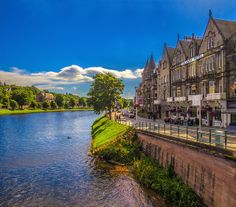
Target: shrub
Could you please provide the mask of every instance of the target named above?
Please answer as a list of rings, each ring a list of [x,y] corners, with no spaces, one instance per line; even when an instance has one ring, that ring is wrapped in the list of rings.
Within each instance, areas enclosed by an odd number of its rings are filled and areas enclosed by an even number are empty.
[[[191,188],[184,184],[180,178],[175,175],[173,168],[169,167],[170,168],[164,168],[160,166],[157,162],[149,158],[143,154],[141,154],[140,159],[136,160],[133,165],[133,172],[135,176],[141,183],[150,188],[161,194],[165,198],[176,206],[181,207],[185,206],[188,207],[200,207],[204,205],[194,192],[193,192]]]

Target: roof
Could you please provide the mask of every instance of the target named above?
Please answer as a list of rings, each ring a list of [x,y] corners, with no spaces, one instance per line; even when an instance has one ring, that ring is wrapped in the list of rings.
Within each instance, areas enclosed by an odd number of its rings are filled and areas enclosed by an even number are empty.
[[[227,40],[234,32],[236,32],[236,21],[232,21],[217,19],[213,19],[218,27],[220,31]]]
[[[151,55],[148,65],[148,69],[150,70],[154,70],[156,66],[155,61],[153,55]]]
[[[167,47],[166,48],[168,55],[170,63],[171,63],[174,56],[174,52],[175,48]]]
[[[190,51],[190,47],[189,46],[191,43],[191,41],[183,40],[179,40],[181,45],[182,45],[183,50],[186,56],[189,57]]]

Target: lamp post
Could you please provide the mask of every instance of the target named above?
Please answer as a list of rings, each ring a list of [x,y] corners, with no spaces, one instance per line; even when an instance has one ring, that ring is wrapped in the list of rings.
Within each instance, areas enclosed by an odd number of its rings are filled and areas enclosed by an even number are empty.
[[[202,102],[200,97],[200,101],[198,102],[200,102],[199,107],[199,132],[203,131],[202,130],[202,112],[201,114],[202,108]]]

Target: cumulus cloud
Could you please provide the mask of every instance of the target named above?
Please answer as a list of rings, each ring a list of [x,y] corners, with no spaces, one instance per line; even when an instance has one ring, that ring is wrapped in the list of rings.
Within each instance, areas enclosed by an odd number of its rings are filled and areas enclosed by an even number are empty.
[[[28,73],[26,70],[17,68],[18,67],[12,67],[10,72],[0,70],[0,80],[5,82],[9,84],[23,85],[34,85],[42,89],[63,90],[65,89],[61,85],[72,85],[80,83],[84,83],[93,81],[93,75],[101,73],[110,73],[118,78],[125,79],[135,79],[140,78],[142,73],[143,69],[137,69],[133,71],[129,69],[126,69],[121,71],[113,69],[108,69],[101,67],[93,67],[83,68],[77,65],[72,65],[60,69],[59,72],[49,71],[45,71],[34,73]]]

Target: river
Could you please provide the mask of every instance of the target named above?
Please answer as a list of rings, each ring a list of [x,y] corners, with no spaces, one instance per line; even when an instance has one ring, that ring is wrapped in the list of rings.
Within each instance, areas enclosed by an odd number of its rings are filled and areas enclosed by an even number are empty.
[[[137,207],[141,206],[146,207],[162,207],[166,205],[162,198],[156,194],[144,188],[124,169],[120,167],[110,165],[88,155],[91,139],[91,125],[97,117],[92,111],[83,111],[79,112],[71,112],[49,113],[5,116],[0,116],[0,207],[20,207],[48,207],[52,206],[59,207],[63,206],[71,207],[76,206],[83,207],[104,206]]]

